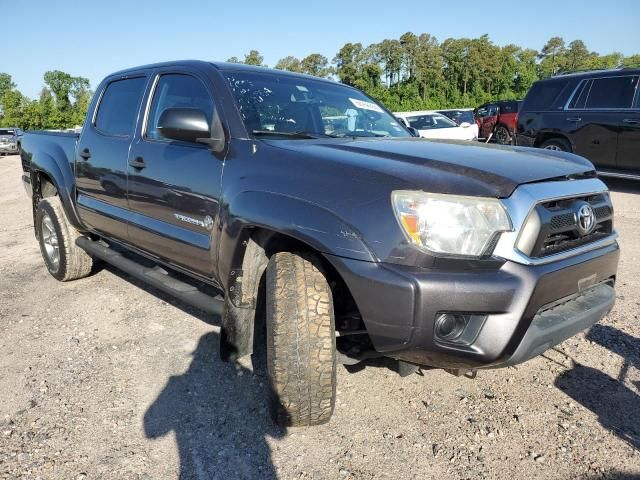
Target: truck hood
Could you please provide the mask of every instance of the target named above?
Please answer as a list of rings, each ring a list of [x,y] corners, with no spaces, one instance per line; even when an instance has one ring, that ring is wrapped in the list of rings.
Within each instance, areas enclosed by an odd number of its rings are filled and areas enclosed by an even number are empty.
[[[301,156],[311,156],[320,161],[339,163],[346,168],[345,175],[358,175],[353,169],[366,171],[369,175],[376,172],[389,178],[394,187],[423,189],[435,193],[451,193],[477,196],[508,197],[518,185],[554,179],[578,178],[595,175],[594,167],[587,159],[569,153],[521,147],[499,146],[465,142],[456,143],[410,138],[362,138],[358,139],[276,140],[267,141],[270,145],[292,151]]]

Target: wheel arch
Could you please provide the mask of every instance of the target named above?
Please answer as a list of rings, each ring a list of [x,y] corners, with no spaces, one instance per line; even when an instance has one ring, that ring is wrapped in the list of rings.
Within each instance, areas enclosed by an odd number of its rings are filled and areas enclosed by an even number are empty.
[[[38,155],[34,155],[31,161],[31,182],[33,193],[34,214],[38,201],[47,196],[52,196],[51,188],[55,188],[55,192],[60,198],[63,209],[68,220],[77,230],[84,230],[74,205],[73,200],[74,185],[75,179],[70,166],[66,165],[63,167],[51,156],[47,154],[42,154]]]
[[[310,243],[285,233],[269,228],[258,226],[245,226],[239,234],[236,248],[233,254],[226,283],[225,307],[222,320],[221,346],[220,350],[223,360],[234,360],[253,352],[253,339],[257,312],[259,308],[260,289],[264,281],[267,266],[271,257],[280,252],[302,253],[311,257],[316,265],[325,276],[332,290],[336,326],[341,317],[360,313],[348,286],[338,271],[322,252]]]
[[[539,147],[545,142],[549,140],[557,138],[566,141],[572,149],[572,152],[575,151],[575,147],[573,143],[570,138],[566,135],[558,132],[552,131],[544,131],[546,132],[541,132],[537,135],[534,143],[534,147]]]

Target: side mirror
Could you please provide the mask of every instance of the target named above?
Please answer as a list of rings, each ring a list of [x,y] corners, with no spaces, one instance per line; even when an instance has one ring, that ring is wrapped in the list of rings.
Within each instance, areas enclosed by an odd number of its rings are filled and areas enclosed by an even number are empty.
[[[208,139],[210,135],[209,123],[204,112],[198,109],[190,108],[168,108],[162,112],[159,120],[157,129],[164,137],[175,140],[196,143],[200,138]]]
[[[472,125],[468,122],[461,122],[459,126],[463,128],[467,128],[471,126]]]
[[[419,132],[416,128],[412,127],[407,127],[407,128],[412,135],[412,136],[416,137],[420,137],[420,133]]]

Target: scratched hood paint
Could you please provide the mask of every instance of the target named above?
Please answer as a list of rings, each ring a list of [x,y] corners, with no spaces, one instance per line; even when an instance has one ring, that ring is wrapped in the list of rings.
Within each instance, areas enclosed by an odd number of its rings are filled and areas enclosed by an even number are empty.
[[[480,196],[508,197],[518,185],[553,179],[578,177],[587,174],[595,174],[593,165],[583,158],[572,154],[520,147],[498,146],[467,142],[455,143],[416,139],[368,139],[277,140],[266,142],[272,146],[294,152],[299,156],[317,160],[322,159],[326,162],[342,164],[347,175],[359,171],[365,176],[374,173],[387,175],[392,183],[400,183],[408,187],[423,189],[435,193],[451,193]]]

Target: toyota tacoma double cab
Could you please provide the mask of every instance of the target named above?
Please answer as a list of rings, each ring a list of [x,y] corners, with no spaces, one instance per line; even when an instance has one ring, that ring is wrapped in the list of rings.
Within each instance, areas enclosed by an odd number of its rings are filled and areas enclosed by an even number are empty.
[[[610,197],[590,162],[571,153],[527,148],[438,142],[416,138],[381,105],[355,88],[309,76],[236,64],[183,61],[134,68],[109,75],[96,89],[81,133],[26,132],[22,144],[23,181],[32,201],[35,232],[47,270],[61,282],[89,276],[95,259],[101,259],[156,288],[221,319],[221,356],[230,362],[250,354],[263,336],[274,417],[279,424],[300,426],[326,423],[333,413],[336,393],[336,365],[381,356],[396,359],[400,374],[423,368],[439,368],[462,374],[521,363],[599,321],[612,307],[619,252]]]

